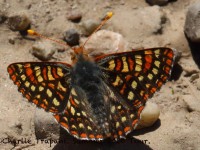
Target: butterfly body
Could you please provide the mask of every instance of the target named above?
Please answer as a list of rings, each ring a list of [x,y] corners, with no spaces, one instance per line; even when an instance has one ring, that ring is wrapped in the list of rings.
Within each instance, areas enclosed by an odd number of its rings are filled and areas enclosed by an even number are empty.
[[[109,122],[108,124],[109,118],[109,114],[108,116],[109,110],[109,106],[108,102],[105,97],[106,93],[105,85],[102,78],[102,73],[99,67],[95,62],[88,59],[81,54],[78,54],[76,63],[72,68],[71,75],[72,73],[71,86],[73,89],[74,87],[74,91],[78,97],[77,100],[80,100],[79,101],[87,104],[85,107],[91,118],[92,117],[93,119],[95,124],[98,128],[99,132],[103,134],[105,134],[109,133]]]
[[[43,109],[48,112],[52,112],[57,122],[73,136],[81,140],[102,140],[108,138],[118,140],[121,138],[125,138],[130,132],[134,130],[139,122],[141,113],[147,100],[152,97],[155,92],[160,89],[163,84],[168,80],[173,66],[175,55],[175,50],[173,49],[163,47],[117,53],[99,56],[92,59],[86,54],[83,52],[83,48],[74,49],[73,59],[72,65],[66,63],[56,62],[22,62],[10,64],[8,67],[8,72],[10,77],[17,86],[19,91],[28,101],[33,103],[38,107]]]

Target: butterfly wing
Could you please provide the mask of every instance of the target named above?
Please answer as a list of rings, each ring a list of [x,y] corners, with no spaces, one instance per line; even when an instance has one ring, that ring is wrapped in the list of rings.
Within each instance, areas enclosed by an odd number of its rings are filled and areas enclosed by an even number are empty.
[[[95,119],[90,109],[88,101],[84,99],[84,93],[80,93],[82,92],[78,90],[78,87],[74,87],[71,89],[71,93],[69,99],[67,103],[67,107],[65,109],[63,113],[59,114],[54,114],[55,119],[56,119],[61,126],[68,131],[68,133],[77,138],[83,140],[100,140],[104,139],[103,130],[102,132],[98,125],[98,124],[95,123]]]
[[[140,117],[140,114],[143,109],[146,102],[148,98],[152,97],[155,92],[160,89],[162,85],[166,82],[170,75],[172,69],[175,56],[174,50],[169,48],[153,48],[149,49],[134,51],[120,53],[101,56],[95,58],[95,60],[102,70],[103,76],[105,82],[108,86],[115,96],[115,99],[111,98],[112,102],[110,107],[111,117],[111,123],[114,122],[113,127],[113,133],[117,138],[127,134],[133,129],[135,128],[137,124]]]
[[[14,63],[9,65],[7,69],[10,76],[10,77],[13,81],[18,87],[19,92],[21,92],[23,96],[27,98],[29,102],[31,102],[35,104],[39,107],[45,109],[43,110],[51,112],[55,113],[59,113],[63,111],[66,106],[67,101],[69,97],[70,89],[70,76],[69,78],[70,70],[71,66],[67,64],[63,63],[43,62],[29,62],[25,63],[21,62],[23,63]]]

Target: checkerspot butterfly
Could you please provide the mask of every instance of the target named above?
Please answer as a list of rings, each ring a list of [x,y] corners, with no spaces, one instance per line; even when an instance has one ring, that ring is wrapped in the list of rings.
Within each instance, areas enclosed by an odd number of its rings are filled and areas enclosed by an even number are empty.
[[[66,63],[54,62],[29,62],[13,63],[8,66],[8,73],[13,81],[18,87],[19,92],[29,101],[48,112],[52,112],[55,118],[61,126],[69,132],[73,136],[82,140],[100,140],[108,138],[117,140],[124,137],[133,130],[135,129],[140,119],[140,115],[148,98],[151,98],[156,91],[160,89],[162,85],[166,82],[170,75],[175,57],[174,50],[169,48],[155,48],[140,50],[97,56],[92,59],[83,52],[83,47],[80,47],[74,51],[74,64],[70,65]]]

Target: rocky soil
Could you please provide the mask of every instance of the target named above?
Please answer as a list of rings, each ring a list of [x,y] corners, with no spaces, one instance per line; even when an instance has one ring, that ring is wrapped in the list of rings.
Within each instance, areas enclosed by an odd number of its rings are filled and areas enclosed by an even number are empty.
[[[0,70],[0,149],[25,149],[29,150],[40,149],[125,149],[148,149],[162,150],[175,149],[198,150],[200,146],[200,80],[199,76],[200,56],[200,33],[199,25],[200,19],[200,0],[156,0],[118,0],[112,1],[84,0],[80,1],[76,0],[37,0],[33,1],[29,0],[0,0]],[[153,126],[133,131],[130,136],[134,137],[114,143],[104,142],[81,142],[67,136],[63,130],[58,124],[54,124],[51,114],[39,110],[32,104],[28,103],[26,99],[21,96],[16,87],[8,77],[7,66],[12,63],[17,62],[44,61],[59,61],[71,63],[70,54],[70,49],[44,39],[31,36],[27,36],[24,30],[30,27],[40,33],[46,36],[54,39],[67,41],[72,46],[79,43],[83,43],[87,37],[96,28],[103,17],[109,11],[114,12],[114,16],[108,21],[101,31],[101,37],[96,33],[90,40],[85,47],[89,51],[91,55],[104,54],[129,50],[154,47],[172,47],[178,50],[178,58],[173,70],[171,80],[165,84],[162,88],[150,101],[158,106],[160,110],[160,114],[159,118]],[[55,143],[60,138],[64,139],[65,143]],[[36,141],[36,137],[41,139]]]

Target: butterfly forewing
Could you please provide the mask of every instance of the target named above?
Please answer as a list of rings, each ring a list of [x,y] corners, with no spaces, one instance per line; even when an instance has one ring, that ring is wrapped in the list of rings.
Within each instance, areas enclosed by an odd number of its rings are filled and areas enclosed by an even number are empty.
[[[23,96],[27,98],[29,102],[35,103],[38,107],[42,108],[47,111],[55,113],[62,112],[64,109],[66,105],[69,96],[70,90],[69,83],[67,83],[70,79],[69,75],[70,71],[70,65],[62,63],[44,62],[28,62],[26,63],[14,63],[10,65],[9,65],[7,69],[11,79],[13,80],[14,84],[18,85],[18,89],[23,95]]]
[[[173,50],[169,48],[154,48],[152,49],[147,49],[143,50],[126,52],[101,56],[100,57],[96,57],[96,61],[99,65],[103,73],[104,80],[114,94],[118,97],[113,106],[111,106],[111,114],[116,117],[110,118],[113,122],[117,123],[115,130],[118,130],[117,134],[119,131],[117,126],[122,127],[122,125],[119,125],[123,117],[116,116],[116,111],[113,115],[112,112],[113,109],[118,107],[122,109],[119,114],[125,114],[129,114],[129,117],[126,115],[126,118],[123,119],[130,122],[129,123],[121,122],[124,126],[124,130],[120,130],[122,135],[125,131],[125,127],[127,127],[126,130],[135,128],[140,116],[140,112],[141,112],[148,98],[152,97],[155,92],[160,89],[161,86],[166,82],[170,75],[174,60],[175,55]],[[121,104],[125,104],[129,107],[122,107]],[[119,134],[114,136],[121,136]]]

